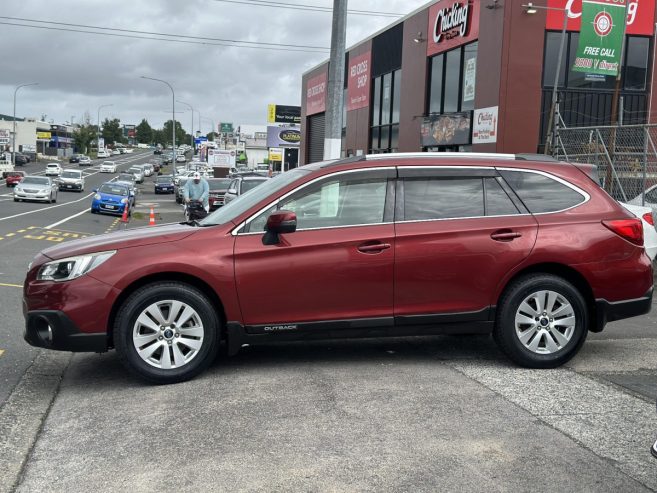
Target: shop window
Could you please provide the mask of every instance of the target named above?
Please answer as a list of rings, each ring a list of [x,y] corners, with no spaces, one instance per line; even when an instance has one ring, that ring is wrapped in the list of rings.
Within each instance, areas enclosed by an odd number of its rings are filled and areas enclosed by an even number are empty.
[[[461,62],[461,49],[458,49],[447,52],[446,56],[444,86],[444,94],[443,113],[455,112],[459,111],[459,105],[460,95],[459,89]]]
[[[442,113],[442,92],[444,56],[441,54],[431,58],[431,80],[429,102],[429,113]]]
[[[475,94],[476,65],[478,42],[474,42],[433,57],[430,62],[430,79],[427,113],[436,114],[474,110]]]
[[[543,85],[546,87],[553,87],[557,68],[561,36],[561,32],[548,32],[546,36],[544,61]],[[563,86],[565,83],[566,65],[567,61],[566,52],[568,48],[567,38],[564,47],[564,54],[559,75],[559,86]]]
[[[649,38],[635,37],[627,37],[627,43],[625,73],[625,89],[630,90],[637,90],[642,91],[646,89],[646,85],[648,66],[648,58],[650,41]]]
[[[372,110],[372,122],[370,146],[370,151],[374,153],[385,152],[395,152],[398,147],[398,143],[400,112],[401,82],[401,69],[396,71],[384,74],[374,79],[373,99]]]

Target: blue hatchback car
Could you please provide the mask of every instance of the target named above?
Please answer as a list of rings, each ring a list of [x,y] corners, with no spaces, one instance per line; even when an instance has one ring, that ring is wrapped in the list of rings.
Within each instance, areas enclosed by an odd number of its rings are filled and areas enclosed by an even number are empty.
[[[125,208],[130,208],[131,193],[128,184],[109,182],[103,184],[96,192],[93,198],[91,208],[91,213],[100,213],[123,214]]]

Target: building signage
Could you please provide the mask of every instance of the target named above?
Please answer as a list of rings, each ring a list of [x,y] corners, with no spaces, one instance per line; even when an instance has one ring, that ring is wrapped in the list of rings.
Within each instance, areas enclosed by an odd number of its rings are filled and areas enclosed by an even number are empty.
[[[282,162],[283,160],[283,149],[279,148],[273,148],[269,149],[269,161],[272,162]]]
[[[655,0],[627,0],[620,2],[614,2],[614,4],[627,4],[627,9],[626,34],[633,35],[645,35],[650,36],[654,34],[655,8]],[[552,8],[557,10],[548,10],[546,20],[546,28],[552,30],[557,30],[561,31],[563,29],[564,9],[567,13],[568,17],[567,31],[580,31],[582,23],[583,0],[548,0],[548,7]]]
[[[625,0],[584,0],[582,10],[582,26],[576,56],[572,70],[589,74],[616,76],[620,65],[621,53],[625,31],[625,25],[623,21],[626,13],[626,5]]]
[[[301,106],[291,106],[270,104],[268,107],[268,123],[296,124],[300,124],[301,120]]]
[[[491,107],[474,110],[472,133],[472,144],[496,143],[497,139],[498,105],[494,107]]]
[[[427,33],[427,56],[431,56],[478,39],[480,0],[441,0],[429,9],[429,23]]]
[[[10,131],[7,129],[0,129],[0,145],[5,145],[9,144],[10,140]]]
[[[300,147],[301,133],[298,126],[290,127],[267,126],[267,147]]]
[[[220,133],[224,134],[233,133],[234,131],[233,123],[220,123],[219,128]]]
[[[475,97],[476,66],[476,59],[475,57],[467,59],[465,66],[463,88],[463,101],[473,101]]]
[[[437,115],[433,115],[425,118],[421,126],[421,139],[423,147],[466,145],[470,144],[471,134],[471,112],[462,112]]]
[[[369,107],[371,76],[371,50],[366,53],[349,59],[348,75],[348,82],[347,111]]]
[[[325,111],[327,84],[327,73],[325,72],[313,78],[308,80],[306,92],[306,115],[311,115]]]

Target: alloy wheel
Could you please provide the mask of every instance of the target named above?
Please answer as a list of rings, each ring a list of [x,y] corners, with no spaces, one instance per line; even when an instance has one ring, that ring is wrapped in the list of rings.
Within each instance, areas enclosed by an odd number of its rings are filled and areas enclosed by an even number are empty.
[[[542,290],[533,293],[526,297],[517,310],[515,317],[515,331],[518,338],[525,348],[537,354],[552,354],[561,350],[569,344],[575,331],[577,321],[574,308],[564,296],[554,291]]]
[[[164,300],[152,304],[143,310],[135,322],[133,329],[133,343],[138,355],[147,363],[152,366],[163,370],[178,368],[186,365],[195,358],[203,346],[204,334],[204,328],[201,318],[195,309],[183,302],[175,300]]]

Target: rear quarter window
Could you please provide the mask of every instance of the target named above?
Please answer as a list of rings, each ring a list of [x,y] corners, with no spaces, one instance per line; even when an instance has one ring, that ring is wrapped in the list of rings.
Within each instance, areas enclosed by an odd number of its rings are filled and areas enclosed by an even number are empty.
[[[499,172],[532,214],[557,212],[569,209],[585,202],[587,197],[573,188],[555,179],[545,175],[533,172],[500,170]]]

